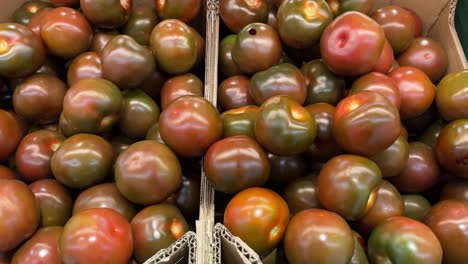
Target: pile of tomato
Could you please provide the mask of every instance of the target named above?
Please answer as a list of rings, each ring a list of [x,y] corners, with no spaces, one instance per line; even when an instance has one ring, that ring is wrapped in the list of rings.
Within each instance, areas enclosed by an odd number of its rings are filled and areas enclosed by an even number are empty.
[[[216,106],[204,98],[205,52],[203,1],[199,0],[159,0],[144,4],[130,0],[31,0],[19,5],[8,22],[0,24],[0,263],[142,263],[189,231],[198,217],[201,167],[216,192],[216,216],[224,225],[263,258],[277,252],[277,263],[303,264],[314,263],[453,263],[468,263],[468,74],[468,70],[448,73],[449,58],[441,42],[422,35],[427,31],[417,11],[393,5],[376,8],[374,0],[220,0],[219,83]]]

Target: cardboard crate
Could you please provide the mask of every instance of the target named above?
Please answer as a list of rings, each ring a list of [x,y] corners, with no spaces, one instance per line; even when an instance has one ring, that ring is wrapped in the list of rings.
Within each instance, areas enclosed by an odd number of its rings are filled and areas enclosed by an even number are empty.
[[[421,18],[423,23],[424,34],[439,41],[442,45],[447,53],[449,60],[448,73],[466,69],[468,69],[468,64],[456,31],[454,20],[457,0],[375,0],[375,9],[392,4],[410,8],[416,11]],[[272,264],[276,263],[276,253],[275,251],[262,259],[239,238],[232,235],[221,223],[217,223],[214,229],[214,235],[210,236],[199,237],[199,239],[207,239],[211,245],[211,251],[214,257],[211,260],[197,263],[210,264],[258,264],[263,263],[268,264]],[[200,215],[201,218],[206,218],[213,219],[214,215],[214,203],[211,203],[211,207],[208,205],[201,205],[207,207],[205,215]],[[214,25],[217,28],[212,31],[219,34],[219,17],[216,17]],[[217,62],[207,70],[217,74]],[[213,91],[216,91],[217,75],[214,76]],[[207,193],[213,196],[213,190],[209,189]],[[219,4],[214,12],[218,13]]]

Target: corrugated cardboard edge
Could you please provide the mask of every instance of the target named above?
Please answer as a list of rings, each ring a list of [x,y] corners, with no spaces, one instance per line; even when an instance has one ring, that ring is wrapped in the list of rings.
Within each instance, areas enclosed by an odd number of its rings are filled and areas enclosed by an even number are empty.
[[[238,237],[234,236],[225,226],[220,223],[217,223],[214,228],[214,239],[213,248],[214,258],[214,263],[232,264],[245,263],[260,264],[262,263],[259,256],[253,250]]]
[[[195,262],[196,256],[197,240],[195,232],[190,231],[185,234],[168,248],[160,250],[159,252],[145,262],[144,264],[180,264],[184,263],[193,264],[197,262]]]
[[[206,35],[205,39],[206,43],[205,62],[205,77],[204,98],[210,102],[216,107],[217,101],[218,69],[218,58],[219,26],[219,0],[206,0],[204,5],[206,17]],[[213,263],[213,254],[211,246],[213,242],[214,210],[214,201],[215,193],[205,174],[204,170],[202,165],[200,185],[200,204],[199,219],[196,223],[197,239],[198,247],[197,245],[196,263],[205,264],[209,264]]]

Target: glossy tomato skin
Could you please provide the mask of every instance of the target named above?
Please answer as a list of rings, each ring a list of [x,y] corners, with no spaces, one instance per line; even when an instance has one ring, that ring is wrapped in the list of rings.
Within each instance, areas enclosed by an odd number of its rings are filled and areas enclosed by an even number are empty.
[[[403,215],[404,211],[404,203],[403,199],[397,189],[389,182],[383,179],[377,193],[377,197],[375,203],[363,217],[356,221],[356,224],[359,230],[364,234],[370,234],[373,229],[385,220],[391,217],[395,216],[399,216]]]
[[[26,1],[21,5],[13,12],[12,19],[13,22],[21,24],[27,26],[31,18],[39,11],[44,8],[49,8],[53,6],[50,3],[42,1]]]
[[[7,167],[2,165],[0,165],[0,179],[16,179],[16,175],[14,171]]]
[[[415,26],[415,38],[421,37],[422,36],[423,26],[422,21],[419,15],[413,10],[409,8],[405,8],[411,15],[413,18]]]
[[[165,144],[161,137],[161,136],[159,132],[159,122],[157,122],[153,124],[148,131],[145,137],[146,140],[153,140],[163,144]]]
[[[196,67],[202,65],[205,61],[205,46],[206,42],[203,36],[194,28],[190,26],[189,27],[194,37],[195,43],[196,55],[196,59],[194,67]]]
[[[140,141],[128,147],[117,159],[114,167],[115,171],[115,180],[117,187],[125,198],[135,203],[146,205],[153,204],[162,201],[177,190],[180,186],[182,181],[182,175],[180,162],[172,151],[166,146],[155,141]],[[153,186],[158,186],[157,190]]]
[[[272,251],[278,244],[281,240],[286,230],[290,215],[288,207],[286,203],[280,195],[270,190],[257,187],[253,187],[240,192],[232,198],[225,209],[224,218],[224,224],[232,234],[239,237],[257,253],[261,255],[265,255]]]
[[[24,244],[17,250],[13,256],[11,264],[19,264],[24,263],[39,264],[43,263],[54,264],[61,264],[62,262],[61,257],[59,251],[59,239],[63,232],[63,227],[54,226],[52,227],[47,227],[39,229],[33,237],[32,237]]]
[[[186,177],[183,177],[182,182],[181,188],[166,199],[165,203],[170,203],[176,205],[179,209],[186,219],[197,219],[200,205],[200,185],[199,180],[194,179]]]
[[[222,137],[222,120],[220,115],[216,108],[209,102],[203,98],[196,96],[187,95],[179,98],[171,103],[161,114],[159,124],[161,137],[166,144],[179,155],[186,157],[195,157],[200,156],[215,142]]]
[[[190,71],[196,62],[197,54],[195,38],[191,28],[181,21],[176,19],[166,19],[156,25],[151,34],[150,39],[150,46],[154,57],[158,66],[165,72],[172,74],[182,74]]]
[[[335,105],[343,97],[345,86],[345,81],[341,78],[337,76],[329,70],[322,60],[313,60],[304,64],[301,68],[305,78],[307,89],[307,95],[306,99],[305,104],[324,103]]]
[[[350,11],[338,17],[329,24],[323,33],[321,38],[320,45],[323,62],[335,73],[344,76],[358,76],[370,72],[379,60],[385,45],[385,34],[381,27],[373,20],[369,17],[361,13],[354,11]]]
[[[401,263],[423,263],[434,264],[442,262],[442,248],[437,238],[434,234],[427,226],[422,223],[406,217],[399,216],[388,219],[374,229],[371,234],[368,241],[368,252],[370,263],[376,263],[380,261],[384,262]]]
[[[94,33],[89,51],[98,53],[99,54],[104,48],[108,42],[116,36],[119,35],[119,32],[115,30],[108,30],[100,29],[99,31],[95,31]]]
[[[232,57],[232,50],[237,39],[237,34],[230,34],[221,40],[219,47],[219,68],[222,75],[227,78],[236,75],[243,74],[239,67],[234,61]]]
[[[4,161],[8,159],[8,158],[16,149],[20,141],[22,136],[22,132],[18,123],[13,115],[6,111],[0,109],[0,144],[3,148],[0,148],[0,161]]]
[[[419,141],[433,148],[435,148],[440,132],[443,127],[447,125],[447,123],[441,119],[437,119],[439,120],[434,121],[422,134],[419,138]]]
[[[93,33],[91,26],[84,16],[76,10],[66,7],[59,7],[45,14],[40,31],[41,38],[48,50],[51,54],[64,59],[71,59],[84,52],[87,51],[91,44]]]
[[[160,109],[156,102],[142,90],[128,90],[123,93],[124,94],[123,104],[119,121],[119,127],[123,134],[134,139],[139,139],[144,138],[153,124],[158,122],[160,114]]]
[[[398,61],[399,65],[404,66],[410,66],[418,68],[424,72],[430,78],[433,83],[439,81],[442,76],[445,72],[448,66],[448,58],[446,53],[441,44],[433,39],[424,37],[420,37],[415,39],[407,49],[398,57]]]
[[[463,178],[468,178],[468,159],[467,155],[468,151],[468,141],[466,137],[466,134],[468,130],[468,119],[460,119],[450,123],[443,128],[440,133],[436,145],[435,150],[439,164],[446,170],[456,176]]]
[[[408,194],[406,195],[402,195],[402,197],[404,201],[404,212],[403,216],[414,219],[414,220],[421,221],[426,214],[431,208],[431,204],[430,203],[424,196],[415,194]]]
[[[78,0],[50,0],[50,1],[55,7],[66,6],[71,7],[75,7],[79,5],[80,1]]]
[[[82,11],[86,17],[90,22],[96,26],[112,28],[121,26],[126,23],[130,16],[132,8],[133,0],[80,0],[80,6]]]
[[[53,8],[46,7],[39,10],[32,16],[30,20],[26,26],[36,35],[40,38],[40,31],[43,24],[43,19],[47,13],[54,9],[55,8]]]
[[[312,162],[316,161],[325,162],[337,155],[341,153],[341,148],[336,142],[333,136],[332,130],[333,126],[333,118],[335,111],[335,107],[329,104],[325,103],[317,103],[306,106],[307,111],[313,116],[316,122],[317,128],[317,136],[313,144],[310,145],[306,153]]]
[[[298,154],[304,152],[313,142],[316,136],[317,131],[315,121],[306,109],[289,96],[277,95],[267,100],[260,108],[255,121],[255,137],[260,144],[270,152],[276,155],[285,156]]]
[[[112,83],[104,79],[96,78],[90,78],[79,81],[69,88],[64,98],[63,105],[63,117],[72,129],[84,133],[99,133],[107,130],[113,126],[118,120],[122,106],[123,100],[122,94],[118,87]]]
[[[284,243],[286,256],[290,263],[300,264],[313,263],[332,263],[336,264],[340,263],[344,264],[349,262],[352,258],[355,245],[352,231],[344,219],[335,213],[321,209],[309,209],[296,214],[291,220],[287,228]]]
[[[157,12],[159,18],[163,20],[172,19],[177,19],[187,23],[194,19],[199,13],[201,9],[201,5],[202,1],[198,0],[185,0],[167,1],[155,0],[155,4]]]
[[[336,141],[343,149],[351,153],[367,156],[371,156],[391,146],[398,138],[401,132],[401,125],[400,116],[397,109],[387,97],[376,92],[370,91],[363,91],[356,94],[348,96],[339,103],[334,114],[333,133]],[[364,122],[367,126],[361,126]]]
[[[237,37],[231,52],[232,59],[242,72],[248,74],[253,74],[257,72],[266,70],[274,65],[278,64],[282,54],[282,46],[280,38],[276,30],[267,24],[259,23],[251,23],[244,27],[237,35]]]
[[[390,180],[397,188],[400,192],[422,192],[431,188],[441,180],[440,169],[436,158],[432,148],[420,142],[413,142],[409,144],[409,156],[406,165],[401,173],[397,176],[390,178]]]
[[[276,95],[287,95],[301,105],[303,105],[307,96],[306,84],[304,76],[298,68],[292,64],[287,63],[286,63],[271,67],[267,70],[255,73],[250,80],[250,87],[249,92],[256,104],[261,105],[270,98]]]
[[[254,128],[256,116],[258,111],[259,107],[254,105],[248,105],[246,106],[229,110],[222,113],[221,117],[223,126],[223,138],[239,135],[246,135],[251,137],[255,139],[255,132]]]
[[[62,104],[67,88],[66,84],[58,78],[49,74],[39,73],[31,76],[26,79],[20,84],[16,88],[13,95],[13,105],[16,113],[29,120],[35,122],[42,124],[52,123],[58,120],[63,107]]]
[[[366,252],[364,242],[364,240],[360,234],[353,230],[354,246],[354,250],[353,255],[349,263],[350,264],[367,264],[369,263]]]
[[[175,206],[167,204],[159,204],[147,207],[138,213],[131,222],[131,226],[134,239],[134,255],[137,261],[142,263],[159,251],[168,247],[191,229],[189,227],[180,211]]]
[[[233,194],[248,188],[264,185],[268,179],[270,172],[270,164],[266,154],[259,144],[253,139],[244,135],[225,138],[211,145],[206,154],[204,160],[204,167],[206,175],[215,190],[229,194]]]
[[[444,77],[438,85],[437,88],[436,99],[437,107],[440,113],[445,120],[449,121],[453,121],[457,119],[468,118],[468,111],[465,106],[468,102],[468,100],[465,95],[468,91],[468,70],[452,73],[451,73]]]
[[[307,172],[308,167],[307,162],[302,155],[281,156],[275,155],[271,153],[267,153],[267,154],[271,168],[270,173],[269,180],[268,184],[274,187],[282,187],[290,183],[296,179],[305,176]]]
[[[311,0],[307,1],[295,0],[284,0],[279,7],[277,15],[278,23],[278,31],[283,42],[290,47],[299,49],[310,48],[320,41],[322,33],[333,18],[332,11],[325,0]]]
[[[368,14],[371,10],[374,5],[374,1],[372,0],[327,0],[327,2],[335,15],[337,15],[350,11],[357,11],[366,14]]]
[[[155,61],[149,48],[141,45],[129,36],[123,35],[118,35],[108,42],[100,54],[101,56],[103,77],[112,82],[120,88],[122,89],[129,88],[139,88],[143,83],[156,69]]]
[[[52,226],[64,226],[71,216],[73,204],[72,197],[68,189],[57,181],[52,179],[45,179],[43,180],[39,180],[29,185],[29,187],[35,196],[41,213],[41,226],[45,227]]]
[[[464,179],[455,179],[453,180],[448,182],[442,189],[440,195],[440,200],[449,200],[451,199],[460,200],[468,203],[468,180]]]
[[[101,57],[97,52],[86,52],[76,57],[71,63],[68,69],[67,74],[67,81],[69,86],[72,86],[81,80],[89,78],[103,78],[102,66],[102,62]]]
[[[126,264],[130,260],[133,250],[133,237],[131,227],[129,223],[124,217],[114,210],[106,208],[94,208],[82,212],[72,217],[64,227],[63,233],[59,242],[59,249],[63,263],[105,263]],[[92,249],[92,254],[89,253]]]
[[[0,76],[11,78],[15,78],[24,77],[36,71],[45,63],[46,55],[44,47],[39,38],[29,29],[25,26],[15,23],[0,23],[0,43],[2,47],[0,50]]]
[[[53,178],[51,167],[51,159],[54,153],[65,139],[65,137],[57,132],[46,130],[38,130],[27,135],[22,139],[17,149],[15,156],[16,166],[18,171],[22,177],[30,181],[34,181],[42,179]]]
[[[353,82],[351,89],[349,93],[351,94],[355,94],[364,90],[377,92],[385,96],[394,104],[397,109],[400,109],[401,101],[400,91],[396,83],[393,79],[386,75],[378,72],[371,72],[362,76]]]
[[[392,47],[395,54],[399,54],[404,51],[410,46],[414,39],[415,33],[415,24],[413,16],[409,12],[409,11],[401,7],[393,5],[389,5],[381,8],[375,11],[369,16],[382,26],[386,37],[390,43]]]
[[[226,79],[219,85],[217,93],[218,97],[218,102],[222,109],[227,110],[243,107],[249,105],[254,105],[255,103],[251,95],[249,90],[250,86],[250,78],[243,75],[236,75],[230,77]]]
[[[149,42],[152,29],[160,22],[155,9],[151,7],[145,6],[135,6],[132,10],[130,16],[128,20],[123,27],[122,33],[131,37],[140,44],[143,45],[149,46]]]
[[[311,174],[311,176],[299,178],[295,180],[286,186],[283,192],[282,196],[288,205],[291,215],[295,215],[302,211],[309,209],[316,208],[322,208],[319,200],[318,193],[318,181],[317,176]]]
[[[386,40],[385,43],[384,48],[377,62],[372,71],[383,73],[388,73],[391,69],[393,67],[394,59],[394,53],[392,48],[388,40]]]
[[[384,150],[370,157],[370,159],[376,163],[379,167],[381,171],[384,178],[387,178],[399,175],[405,168],[409,158],[409,146],[408,141],[404,136],[400,136],[391,146]]]
[[[113,157],[113,150],[111,144],[101,137],[94,135],[81,133],[68,138],[63,142],[53,155],[51,161],[51,165],[52,171],[56,179],[63,184],[71,188],[80,189],[86,188],[101,182],[108,177],[112,167]]]
[[[2,215],[2,219],[0,219],[0,237],[3,237],[0,241],[0,252],[5,252],[14,249],[27,239],[33,235],[40,222],[40,215],[38,205],[33,193],[28,189],[27,185],[22,182],[15,180],[4,180],[0,180],[0,214]]]
[[[264,0],[254,1],[253,2],[244,0],[220,0],[219,5],[219,13],[221,18],[224,23],[232,32],[237,33],[249,24],[258,22],[261,23],[267,23],[269,16],[269,8],[268,1]]]
[[[318,179],[318,186],[320,203],[328,210],[335,212],[349,220],[356,220],[364,216],[374,204],[376,200],[378,191],[382,178],[380,170],[374,162],[366,158],[354,155],[346,154],[342,154],[331,159],[326,163],[320,172]]]
[[[403,66],[392,71],[389,75],[397,84],[399,88],[401,100],[400,113],[402,119],[406,119],[419,116],[429,109],[433,102],[435,97],[435,87],[427,75],[419,69],[413,67]]]
[[[191,73],[188,73],[180,75],[168,79],[164,84],[161,89],[160,94],[161,106],[162,110],[167,109],[168,105],[178,98],[185,95],[192,95],[202,97],[204,88],[202,81],[195,75]]]
[[[73,206],[73,215],[79,214],[79,213],[88,209],[95,208],[107,208],[112,209],[118,212],[123,216],[130,222],[137,212],[134,207],[119,191],[114,183],[103,183],[92,187],[81,192],[76,199]]]
[[[461,263],[468,259],[468,253],[466,249],[468,246],[468,238],[466,235],[468,228],[468,203],[457,200],[444,200],[434,205],[428,213],[424,217],[423,221],[435,234],[441,243],[443,251],[443,259],[444,263]]]

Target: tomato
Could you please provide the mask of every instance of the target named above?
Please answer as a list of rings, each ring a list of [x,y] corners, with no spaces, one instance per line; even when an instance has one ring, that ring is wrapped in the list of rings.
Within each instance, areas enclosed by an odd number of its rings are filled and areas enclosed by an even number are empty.
[[[226,193],[233,194],[248,188],[257,186],[261,186],[265,184],[270,174],[270,163],[264,151],[258,143],[250,137],[244,135],[240,135],[222,139],[210,146],[204,158],[204,168],[206,176],[210,181],[215,190]]]
[[[372,72],[362,76],[353,82],[351,89],[349,93],[351,94],[355,94],[364,90],[377,92],[385,96],[394,104],[397,109],[400,109],[401,102],[400,91],[396,83],[393,79],[386,75],[381,73],[376,72]]]
[[[185,95],[193,95],[203,97],[204,86],[201,80],[195,75],[191,73],[188,73],[180,75],[167,79],[161,89],[160,93],[161,107],[164,111],[168,106],[171,103],[178,98]]]
[[[236,109],[232,109],[224,112],[221,116],[223,125],[223,138],[239,135],[246,135],[255,138],[255,134],[254,127],[255,120],[259,107],[252,105],[241,107]]]
[[[283,42],[288,46],[299,49],[310,48],[320,41],[322,33],[333,18],[332,11],[325,0],[284,0],[279,7],[277,15],[278,21],[278,31]]]
[[[160,18],[163,20],[174,19],[178,19],[186,23],[187,23],[194,19],[199,13],[201,9],[201,5],[202,1],[198,0],[174,0],[176,1],[154,0],[158,16]]]
[[[118,157],[114,165],[116,186],[125,198],[135,203],[146,205],[152,204],[163,201],[170,195],[179,189],[182,182],[182,174],[180,162],[175,155],[167,146],[155,141],[141,141],[131,145],[123,152]]]
[[[257,22],[262,23],[267,23],[269,15],[269,10],[268,1],[264,0],[249,1],[245,0],[219,0],[219,14],[222,20],[229,30],[237,34],[243,28],[249,24]]]
[[[261,105],[270,98],[276,95],[287,95],[301,105],[303,105],[307,96],[306,84],[304,76],[298,68],[292,64],[288,63],[283,63],[263,71],[255,73],[250,80],[250,94],[256,104]]]
[[[386,38],[390,43],[392,47],[395,54],[399,54],[406,50],[410,46],[414,39],[416,26],[415,25],[415,21],[411,13],[407,10],[401,7],[393,5],[389,5],[381,8],[375,11],[370,15],[376,22],[380,24],[385,33]]]
[[[426,214],[431,208],[431,204],[430,203],[424,196],[415,194],[409,194],[407,195],[402,195],[402,197],[404,201],[404,216],[419,221],[421,221]]]
[[[415,26],[415,38],[420,37],[421,37],[422,33],[423,27],[422,21],[419,15],[413,10],[409,8],[405,8],[411,15],[413,18]]]
[[[355,11],[351,11],[341,15],[332,21],[323,32],[320,43],[320,48],[323,61],[334,73],[346,76],[358,76],[370,72],[375,66],[379,60],[385,45],[385,35],[383,29],[373,20],[369,17],[361,13]]]
[[[42,20],[40,31],[41,38],[48,50],[51,54],[64,59],[71,59],[88,50],[91,44],[93,33],[91,26],[85,17],[81,13],[74,9],[67,7],[58,7],[45,14]]]
[[[304,152],[314,141],[317,131],[315,121],[308,111],[292,98],[288,96],[278,95],[272,97],[263,103],[258,112],[255,122],[255,137],[260,144],[270,152],[276,155],[285,156],[298,154]]]
[[[441,130],[435,147],[435,150],[439,164],[446,170],[456,176],[464,178],[468,178],[468,139],[465,137],[468,130],[468,119],[459,119],[448,124]]]
[[[133,0],[80,0],[80,7],[83,13],[90,22],[97,26],[102,27],[106,27],[110,28],[117,27],[121,26],[126,23],[130,16],[132,8]]]
[[[42,180],[39,180],[29,185],[30,190],[34,193],[41,213],[41,226],[45,227],[50,226],[63,226],[68,221],[71,216],[73,204],[72,195],[71,197],[70,191],[57,181],[50,179],[46,179]]]
[[[110,40],[112,40],[115,36],[119,35],[119,32],[115,30],[107,29],[100,29],[99,31],[95,31],[92,40],[91,45],[89,49],[90,52],[95,52],[99,54],[104,48]]]
[[[468,202],[468,180],[464,179],[454,179],[445,184],[441,191],[440,196],[440,200],[448,200],[452,199],[459,200],[466,202]]]
[[[0,76],[11,78],[15,78],[24,77],[35,72],[45,63],[46,55],[44,47],[40,39],[29,29],[21,24],[11,23],[0,23]]]
[[[271,252],[278,244],[282,239],[289,221],[290,214],[287,203],[276,193],[267,189],[257,187],[253,187],[240,192],[233,197],[226,207],[224,215],[224,224],[233,235],[239,237],[258,254],[265,255]]]
[[[421,136],[420,135],[419,141],[433,148],[435,148],[441,129],[447,124],[446,122],[440,119],[439,119],[435,121],[427,128],[426,129]]]
[[[352,231],[344,219],[335,213],[320,209],[309,209],[296,214],[291,220],[287,228],[284,243],[286,256],[290,263],[298,264],[315,263],[331,263],[329,264],[347,263],[351,260],[355,246]]]
[[[392,48],[388,40],[386,40],[385,43],[384,48],[381,54],[379,59],[374,67],[372,71],[383,73],[387,73],[390,71],[394,64],[394,53]]]
[[[59,249],[63,263],[104,263],[127,264],[132,256],[133,248],[133,239],[131,227],[129,223],[124,217],[114,210],[106,208],[96,208],[86,210],[73,216],[66,224],[59,242]]]
[[[186,157],[195,157],[200,156],[215,142],[222,137],[222,120],[220,115],[216,108],[208,101],[198,96],[189,95],[185,95],[172,102],[161,114],[159,124],[161,137],[166,144],[179,155]]]
[[[102,62],[101,57],[97,52],[87,52],[80,55],[73,59],[69,67],[68,66],[67,77],[68,85],[72,86],[81,80],[89,78],[103,78],[102,66]]]
[[[347,97],[340,102],[336,108],[333,124],[333,134],[338,144],[345,150],[351,153],[367,156],[372,156],[384,150],[392,145],[398,138],[401,132],[401,125],[400,116],[397,109],[387,97],[376,92],[370,91],[363,91]]]
[[[2,146],[0,149],[0,161],[7,160],[10,155],[15,151],[21,139],[22,135],[19,124],[13,115],[1,109],[0,110],[0,145]]]
[[[367,14],[370,12],[374,5],[374,1],[372,0],[327,0],[327,2],[332,10],[335,16],[350,11],[358,11]]]
[[[275,29],[266,24],[260,23],[251,23],[244,27],[237,35],[237,37],[231,52],[232,59],[242,72],[249,74],[253,74],[257,72],[266,70],[271,67],[278,64],[282,54],[282,46],[280,38]]]
[[[338,214],[348,220],[356,220],[364,216],[372,207],[375,203],[382,178],[381,172],[376,164],[372,161],[366,158],[359,156],[347,154],[342,154],[331,159],[325,164],[320,172],[318,179],[318,189],[320,202],[325,208]]]
[[[307,162],[302,155],[281,156],[275,155],[271,153],[267,153],[267,154],[271,168],[270,173],[268,185],[275,187],[282,187],[301,177],[305,176],[308,168]]]
[[[297,214],[305,210],[315,208],[322,208],[319,200],[318,193],[318,181],[317,176],[313,175],[309,175],[311,176],[299,178],[293,181],[285,187],[282,196],[288,205],[291,215]]]
[[[13,22],[21,24],[27,26],[32,17],[39,11],[44,8],[48,8],[52,7],[52,4],[46,2],[40,1],[26,1],[18,7],[16,9],[13,13],[12,18]]]
[[[445,120],[449,121],[453,121],[457,119],[468,118],[468,111],[465,107],[468,102],[468,98],[465,96],[468,91],[468,70],[458,72],[451,73],[444,77],[440,82],[437,87],[436,98],[437,107],[440,113]]]
[[[51,167],[53,174],[58,181],[71,188],[80,189],[86,188],[101,182],[109,177],[111,171],[113,159],[113,150],[111,144],[101,137],[90,134],[78,134],[66,139],[53,154],[51,161]]]
[[[34,234],[40,222],[40,215],[37,201],[34,195],[24,183],[16,180],[10,180],[0,179],[0,214],[2,217],[0,220],[0,237],[3,237],[0,241],[0,252],[6,252],[14,249]]]
[[[182,177],[182,183],[181,188],[166,199],[165,203],[170,203],[176,205],[184,216],[188,219],[198,219],[199,214],[200,200],[200,185],[199,180],[194,179],[185,177]]]
[[[405,217],[397,216],[388,219],[375,228],[370,235],[368,242],[368,252],[370,263],[384,262],[399,263],[424,263],[431,264],[442,263],[442,248],[437,238],[431,230],[425,225],[415,220]]]
[[[11,264],[19,264],[24,263],[39,264],[43,263],[54,264],[61,264],[62,262],[61,257],[59,251],[59,239],[63,232],[63,227],[54,226],[52,227],[48,227],[42,228],[37,231],[35,235],[25,242],[15,253],[11,261]]]
[[[131,222],[131,226],[134,239],[134,256],[140,263],[144,262],[160,250],[168,247],[182,236],[189,231],[189,226],[179,210],[175,206],[166,204],[161,204],[157,205],[153,205],[145,208],[136,215]]]
[[[237,40],[237,34],[231,34],[222,39],[219,45],[219,69],[222,75],[227,78],[236,75],[243,74],[239,67],[234,61],[232,57],[232,50]]]
[[[439,182],[441,178],[439,166],[432,148],[420,142],[413,142],[409,144],[409,156],[406,165],[401,173],[397,176],[389,179],[397,188],[400,192],[422,192],[428,190]]]
[[[73,215],[79,214],[81,212],[91,208],[107,208],[112,209],[118,212],[123,216],[130,222],[137,212],[134,207],[119,191],[115,184],[116,183],[105,183],[97,185],[85,190],[78,195],[73,206]]]
[[[410,66],[418,68],[424,72],[430,78],[433,83],[439,81],[442,76],[445,72],[448,66],[448,58],[447,54],[444,49],[440,43],[430,38],[421,37],[415,39],[407,49],[398,57],[398,61],[399,65],[404,66]]]
[[[406,166],[409,159],[409,146],[408,141],[404,136],[400,136],[391,146],[384,150],[370,157],[370,159],[376,163],[379,167],[382,173],[382,176],[385,178],[396,176],[403,172]]]
[[[402,119],[406,119],[419,116],[429,109],[433,102],[435,97],[435,87],[427,75],[419,69],[412,67],[406,67],[402,66],[390,72],[389,76],[396,82],[398,87],[399,87],[401,99],[400,113]]]
[[[227,110],[243,107],[249,105],[254,105],[255,103],[249,91],[250,87],[250,80],[248,77],[241,75],[236,75],[228,78],[223,81],[219,86],[217,92],[218,103],[222,109]]]
[[[2,165],[0,165],[0,179],[16,179],[16,175],[14,171],[7,167]]]

